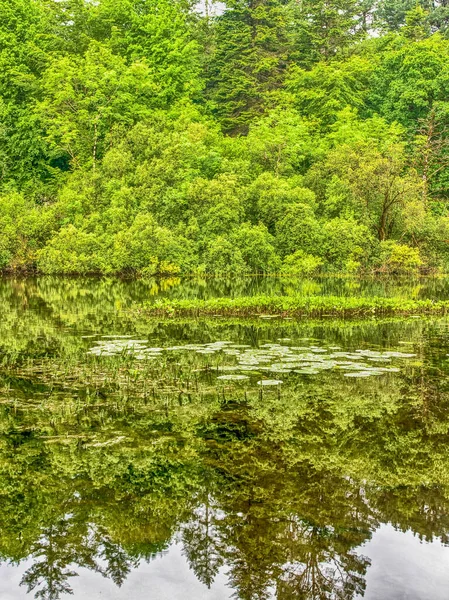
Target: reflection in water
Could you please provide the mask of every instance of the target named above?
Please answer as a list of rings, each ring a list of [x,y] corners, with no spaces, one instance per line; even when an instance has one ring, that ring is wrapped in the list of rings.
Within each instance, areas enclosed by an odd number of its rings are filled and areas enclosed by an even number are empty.
[[[214,582],[226,574],[229,595],[244,600],[265,599],[350,600],[370,594],[370,572],[376,567],[367,550],[388,522],[399,532],[413,532],[420,540],[446,545],[449,538],[449,481],[448,452],[449,404],[448,321],[419,319],[352,322],[226,320],[161,322],[153,320],[133,320],[122,309],[137,299],[140,282],[45,280],[3,282],[0,288],[2,306],[0,392],[0,558],[4,565],[26,566],[20,586],[36,598],[59,600],[77,588],[76,576],[90,571],[120,587],[135,573],[163,556],[175,542],[198,580],[214,599]],[[236,357],[219,349],[213,353],[172,351],[141,359],[126,350],[109,356],[88,355],[94,341],[104,335],[128,335],[147,340],[152,347],[204,344],[220,340],[261,349],[280,340],[294,348],[339,348],[346,353],[373,350],[372,357],[394,351],[399,357],[397,371],[381,373],[376,379],[347,379],[336,369],[299,374],[284,368],[282,389],[259,389],[256,382],[266,375],[263,362],[247,365],[248,381],[218,381],[219,368]]]

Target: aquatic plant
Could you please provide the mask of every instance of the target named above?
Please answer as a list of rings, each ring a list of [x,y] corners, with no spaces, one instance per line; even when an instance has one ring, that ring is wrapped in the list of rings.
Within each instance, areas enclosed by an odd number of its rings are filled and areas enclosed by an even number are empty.
[[[436,315],[443,315],[449,313],[449,301],[443,300],[436,301],[429,299],[416,300],[393,297],[350,297],[328,296],[266,296],[250,296],[233,298],[225,297],[204,300],[162,299],[136,306],[132,309],[132,313],[170,317],[189,316],[193,317],[222,315],[240,317],[257,316],[261,318],[270,318],[291,316],[296,317],[306,316],[315,317],[358,317],[399,315],[403,316],[427,314]]]

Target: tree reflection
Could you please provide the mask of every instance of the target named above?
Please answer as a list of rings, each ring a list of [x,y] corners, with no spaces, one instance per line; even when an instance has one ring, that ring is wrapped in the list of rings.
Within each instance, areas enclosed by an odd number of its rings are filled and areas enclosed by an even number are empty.
[[[2,323],[9,364],[0,367],[0,560],[14,564],[31,559],[21,585],[41,600],[58,600],[72,593],[73,578],[85,568],[122,586],[132,571],[164,552],[173,542],[181,542],[185,558],[201,583],[211,589],[219,573],[226,573],[235,598],[242,600],[351,600],[363,594],[369,561],[359,549],[385,521],[402,531],[411,530],[423,539],[449,543],[449,464],[447,460],[449,421],[449,374],[446,358],[449,348],[431,327],[409,322],[405,326],[410,335],[418,328],[419,345],[416,363],[387,380],[349,382],[340,377],[292,378],[281,394],[231,387],[218,395],[210,369],[204,373],[206,385],[184,385],[182,368],[198,373],[195,355],[179,365],[170,385],[176,390],[175,402],[156,396],[152,381],[145,396],[134,395],[130,386],[122,398],[104,384],[97,395],[96,381],[71,372],[83,340],[62,336],[50,323],[50,319],[74,318],[79,295],[70,296],[73,307],[64,314],[58,294],[44,283],[36,284],[45,300],[43,313],[50,315],[44,324],[31,312],[27,330],[15,331],[16,312]],[[309,326],[308,334],[333,337],[334,343],[377,335],[376,344],[392,334],[390,324],[342,325]],[[35,375],[23,374],[17,365],[66,353],[74,358],[54,386],[55,375],[42,363]],[[207,323],[171,323],[163,330],[166,338],[188,340],[208,334]],[[275,340],[281,325],[254,324],[235,325],[243,341],[255,345],[266,339],[268,326]],[[90,312],[92,298],[108,296],[110,289],[105,283],[93,288],[80,318],[83,324],[101,317]],[[18,285],[27,306],[37,302],[29,288]],[[112,380],[112,366],[101,362],[102,378]],[[213,324],[224,337],[231,331],[231,324]],[[156,335],[162,325],[153,322],[144,335]],[[140,375],[133,364],[123,371]],[[120,284],[115,293],[126,297]],[[183,395],[176,387],[182,379]],[[69,388],[63,387],[69,373]]]
[[[45,529],[39,538],[30,548],[30,555],[34,561],[32,566],[26,571],[20,584],[27,587],[28,593],[35,590],[35,598],[40,598],[44,600],[57,600],[66,594],[73,594],[69,582],[70,578],[76,577],[78,573],[69,566],[73,565],[98,570],[93,558],[95,552],[91,540],[84,533],[85,526],[83,523],[80,532],[77,522],[70,516],[55,519],[55,522]]]
[[[183,533],[182,537],[185,555],[199,580],[210,589],[215,578],[224,562],[222,543],[217,528],[217,522],[219,518],[217,511],[211,496],[207,495],[203,504],[201,504],[193,511],[191,520],[183,529]]]

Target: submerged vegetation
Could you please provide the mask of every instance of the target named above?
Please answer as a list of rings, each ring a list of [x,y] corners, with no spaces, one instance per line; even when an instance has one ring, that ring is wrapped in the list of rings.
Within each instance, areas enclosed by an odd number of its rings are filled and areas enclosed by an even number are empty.
[[[187,273],[281,273],[306,276],[324,272],[417,273],[449,269],[449,76],[448,10],[445,2],[378,0],[303,1],[277,0],[228,0],[219,12],[209,0],[206,13],[192,0],[11,0],[0,5],[0,270],[38,270],[45,273],[125,273],[145,275]]]

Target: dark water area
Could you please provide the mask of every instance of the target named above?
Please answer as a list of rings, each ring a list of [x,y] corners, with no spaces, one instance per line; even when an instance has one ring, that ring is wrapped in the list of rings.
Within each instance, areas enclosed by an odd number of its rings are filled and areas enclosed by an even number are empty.
[[[2,279],[0,290],[0,598],[10,600],[26,598],[132,599],[353,600],[441,600],[449,598],[449,320],[445,318],[338,320],[197,319],[160,320],[134,316],[128,309],[135,303],[163,297],[189,298],[254,294],[289,294],[379,295],[447,299],[448,280],[358,282],[351,280],[300,281],[284,279],[123,281],[112,279],[38,279]]]

